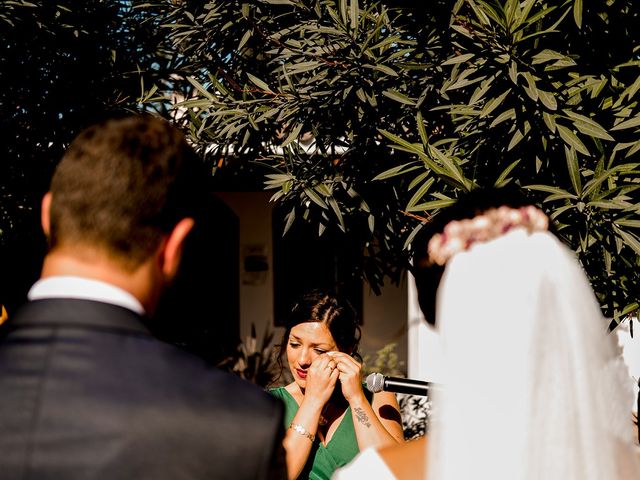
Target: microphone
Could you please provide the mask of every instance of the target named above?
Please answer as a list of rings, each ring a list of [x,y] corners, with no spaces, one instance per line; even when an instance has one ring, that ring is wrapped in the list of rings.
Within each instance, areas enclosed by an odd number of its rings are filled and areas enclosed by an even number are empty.
[[[429,382],[411,379],[384,376],[380,373],[372,373],[366,377],[366,387],[370,392],[375,393],[386,391],[413,395],[428,396]]]

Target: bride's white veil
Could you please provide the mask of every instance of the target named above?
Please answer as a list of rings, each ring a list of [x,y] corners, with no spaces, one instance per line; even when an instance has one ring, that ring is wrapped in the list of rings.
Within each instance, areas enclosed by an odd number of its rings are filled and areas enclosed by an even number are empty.
[[[632,444],[633,426],[631,417],[632,393],[626,368],[622,362],[614,336],[607,333],[607,326],[585,275],[573,254],[548,232],[530,234],[520,227],[491,241],[475,244],[470,250],[459,253],[449,260],[438,293],[437,326],[441,329],[446,366],[446,385],[434,398],[434,416],[429,443],[428,478],[432,480],[490,479],[495,480],[608,480],[640,478],[637,455]]]

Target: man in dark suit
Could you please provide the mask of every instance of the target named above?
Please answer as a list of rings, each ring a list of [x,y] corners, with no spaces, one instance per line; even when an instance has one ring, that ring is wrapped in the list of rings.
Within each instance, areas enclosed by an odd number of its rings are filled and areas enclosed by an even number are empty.
[[[136,116],[99,123],[80,134],[68,148],[52,179],[51,190],[42,201],[42,223],[50,245],[40,278],[29,293],[29,302],[11,318],[8,332],[0,342],[0,476],[3,480],[26,479],[152,479],[261,479],[286,477],[281,446],[282,405],[253,385],[215,369],[179,349],[154,339],[145,326],[146,317],[152,316],[162,292],[178,270],[183,243],[193,225],[202,176],[198,162],[182,135],[167,123],[154,117]]]

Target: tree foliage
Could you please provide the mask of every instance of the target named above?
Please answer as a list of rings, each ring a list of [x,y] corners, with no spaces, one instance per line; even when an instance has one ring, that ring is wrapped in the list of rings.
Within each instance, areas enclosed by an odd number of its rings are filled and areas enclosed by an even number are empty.
[[[82,2],[33,0],[0,2],[0,129],[3,139],[0,146],[0,261],[3,265],[2,301],[9,304],[20,303],[25,289],[37,275],[41,258],[43,242],[39,229],[38,207],[42,194],[46,191],[52,171],[69,142],[84,127],[116,112],[136,109],[142,91],[141,78],[151,84],[160,72],[153,67],[160,41],[159,34],[142,22],[143,12],[132,13],[132,1],[87,0]]]
[[[557,222],[559,235],[576,251],[589,276],[605,313],[617,319],[638,309],[640,278],[640,224],[638,200],[640,145],[640,37],[637,32],[640,5],[632,0],[613,0],[583,4],[582,0],[480,0],[436,1],[416,8],[384,0],[161,2],[146,8],[163,13],[156,18],[176,53],[174,76],[160,85],[152,106],[167,105],[172,97],[175,115],[190,131],[191,137],[216,170],[266,168],[266,185],[288,213],[287,227],[296,221],[313,222],[321,235],[328,230],[342,232],[349,241],[357,242],[364,254],[358,268],[375,288],[387,274],[396,281],[408,255],[406,248],[421,225],[465,191],[482,186],[512,183],[520,186]],[[175,105],[177,90],[182,101]]]
[[[4,212],[1,218],[3,234],[0,239],[6,240],[12,236],[14,222],[21,223],[21,210],[28,211],[46,188],[51,171],[69,142],[80,129],[114,111],[135,108],[140,91],[140,69],[151,70],[150,63],[154,57],[158,36],[149,30],[143,30],[131,15],[131,2],[90,0],[80,3],[67,0],[52,1],[9,1],[0,3],[0,35],[2,39],[0,50],[0,129],[3,133],[0,185]]]

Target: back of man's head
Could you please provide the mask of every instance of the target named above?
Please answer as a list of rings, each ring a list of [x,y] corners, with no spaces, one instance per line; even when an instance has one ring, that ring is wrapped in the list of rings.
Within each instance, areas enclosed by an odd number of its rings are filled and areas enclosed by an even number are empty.
[[[51,197],[49,243],[51,252],[61,248],[85,247],[102,251],[120,263],[123,268],[133,270],[153,254],[166,234],[183,218],[194,216],[200,199],[202,176],[196,156],[180,132],[165,121],[155,117],[138,115],[109,120],[86,129],[71,143],[56,170],[51,183]]]

